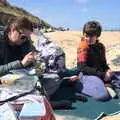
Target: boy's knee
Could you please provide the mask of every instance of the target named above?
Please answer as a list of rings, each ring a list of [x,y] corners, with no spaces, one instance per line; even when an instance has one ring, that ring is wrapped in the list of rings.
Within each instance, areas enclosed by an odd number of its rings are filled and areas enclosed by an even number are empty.
[[[108,101],[112,98],[111,97],[108,93],[106,93],[95,97],[96,100],[99,101],[104,101],[102,102]]]

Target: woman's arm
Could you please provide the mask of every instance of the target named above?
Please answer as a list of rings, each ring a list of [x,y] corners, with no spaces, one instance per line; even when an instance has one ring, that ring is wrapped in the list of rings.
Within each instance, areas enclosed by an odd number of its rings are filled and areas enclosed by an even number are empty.
[[[4,65],[0,65],[0,76],[1,76],[8,73],[10,70],[22,68],[23,66],[19,60],[15,60],[17,61],[11,62],[9,63]]]

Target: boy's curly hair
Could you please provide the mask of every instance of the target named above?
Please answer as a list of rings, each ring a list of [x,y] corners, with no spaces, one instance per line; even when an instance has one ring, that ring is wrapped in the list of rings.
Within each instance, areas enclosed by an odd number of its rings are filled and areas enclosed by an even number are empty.
[[[83,28],[83,35],[87,34],[87,35],[91,36],[95,36],[99,37],[101,34],[102,28],[99,22],[95,21],[90,21],[86,23]]]

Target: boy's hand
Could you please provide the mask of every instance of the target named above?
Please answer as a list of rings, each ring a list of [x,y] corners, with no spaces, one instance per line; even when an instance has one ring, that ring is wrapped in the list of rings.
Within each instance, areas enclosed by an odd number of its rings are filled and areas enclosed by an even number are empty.
[[[106,72],[104,80],[107,81],[109,81],[112,76],[113,76],[113,73],[109,68]]]

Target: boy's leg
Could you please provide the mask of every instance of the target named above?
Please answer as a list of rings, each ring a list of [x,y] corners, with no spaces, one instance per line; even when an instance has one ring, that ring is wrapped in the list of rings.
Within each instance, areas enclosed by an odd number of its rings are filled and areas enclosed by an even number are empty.
[[[78,75],[78,72],[77,67],[73,67],[75,68],[67,69],[63,72],[59,72],[58,74],[60,77],[61,78],[68,77],[76,75]]]
[[[105,101],[111,99],[111,98],[102,80],[95,76],[90,76],[84,75],[86,76],[83,75],[79,81],[77,83],[76,88],[80,91],[82,92],[80,93],[83,93],[92,97],[97,100],[101,101]]]

